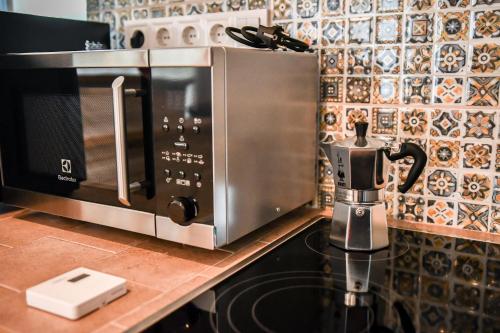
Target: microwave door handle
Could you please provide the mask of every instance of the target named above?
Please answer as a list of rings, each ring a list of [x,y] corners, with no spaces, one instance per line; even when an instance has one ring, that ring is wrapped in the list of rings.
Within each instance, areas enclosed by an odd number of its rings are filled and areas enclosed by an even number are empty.
[[[112,86],[113,107],[114,129],[115,140],[116,160],[117,181],[118,193],[118,199],[124,206],[131,206],[130,198],[129,175],[128,169],[127,146],[126,116],[125,113],[125,94],[124,83],[125,79],[123,76],[119,76],[113,81]]]

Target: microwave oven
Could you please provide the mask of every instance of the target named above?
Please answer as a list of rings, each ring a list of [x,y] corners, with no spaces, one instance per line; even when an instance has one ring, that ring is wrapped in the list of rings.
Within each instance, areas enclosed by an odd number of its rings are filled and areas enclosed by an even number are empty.
[[[154,50],[128,50],[13,54],[0,56],[0,137],[2,180],[2,201],[7,204],[145,234],[172,241],[211,249],[223,246],[296,208],[313,201],[315,195],[317,142],[318,61],[316,55],[308,54],[216,47]]]

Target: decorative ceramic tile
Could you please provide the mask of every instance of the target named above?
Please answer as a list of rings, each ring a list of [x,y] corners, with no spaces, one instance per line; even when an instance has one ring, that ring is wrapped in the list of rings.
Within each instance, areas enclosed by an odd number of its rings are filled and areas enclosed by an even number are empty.
[[[437,29],[438,41],[454,41],[467,40],[468,36],[469,28],[469,10],[464,12],[453,12],[439,13],[437,17]]]
[[[168,7],[168,15],[171,16],[183,16],[184,14],[185,8],[183,4],[173,4],[169,6]],[[222,11],[222,7],[223,3],[222,1],[215,1],[211,3],[214,6],[219,6],[220,4],[220,11]],[[216,10],[215,7],[212,7],[212,10]],[[211,10],[210,6],[209,5],[208,10]]]
[[[500,44],[494,43],[487,43],[483,44],[479,44],[473,45],[471,67],[471,71],[475,73],[492,73],[500,69]]]
[[[371,78],[348,77],[346,84],[347,89],[346,94],[346,103],[370,103],[371,89]]]
[[[409,246],[399,245],[395,244],[395,253],[397,257],[395,260],[394,266],[411,272],[419,273],[420,265],[420,248],[415,246]]]
[[[352,48],[348,50],[347,57],[347,64],[348,62],[347,71],[348,74],[370,74],[372,69],[372,54],[373,52],[371,47],[367,47],[365,48]]]
[[[203,14],[207,12],[207,8],[205,4],[203,3],[191,3],[186,5],[186,15],[196,15]]]
[[[275,20],[279,20],[288,19],[292,18],[292,4],[291,0],[274,0],[273,7],[273,19]]]
[[[500,172],[500,144],[497,144],[496,149],[495,166],[495,170],[496,172]]]
[[[223,1],[221,0],[211,0],[206,2],[207,10],[208,13],[218,13],[223,11]],[[253,3],[261,2],[261,0],[250,0],[252,4]]]
[[[149,1],[145,0],[133,0],[134,5],[140,7],[140,6],[144,6],[148,4],[146,3]]]
[[[424,241],[424,245],[431,248],[436,250],[439,249],[448,250],[452,249],[452,246],[454,242],[454,238],[446,236],[434,234],[425,234]]]
[[[435,137],[440,136],[448,137],[452,138],[456,138],[461,136],[460,128],[460,124],[462,117],[461,111],[455,110],[456,111],[449,110],[435,110],[431,112],[431,125],[430,134]]]
[[[466,111],[466,118],[464,123],[465,127],[465,131],[464,138],[470,137],[479,139],[484,138],[493,138],[493,130],[495,127],[494,119],[495,113],[491,113],[480,111]]]
[[[393,15],[391,16],[377,16],[376,21],[375,33],[376,37],[375,40],[377,44],[388,44],[399,43],[401,42],[402,28],[402,15]]]
[[[430,146],[428,160],[428,165],[431,167],[440,167],[447,168],[451,167],[454,168],[458,168],[459,157],[460,149],[460,143],[457,141],[434,140],[430,140]]]
[[[373,30],[372,29],[372,18],[353,18],[349,20],[348,39],[349,43],[353,43],[362,44],[371,43],[372,41]]]
[[[489,169],[491,164],[491,160],[492,146],[489,144],[466,143],[462,146],[463,152],[463,167],[466,168]]]
[[[486,251],[486,244],[487,243],[470,240],[459,238],[457,238],[455,242],[455,250],[458,252],[470,254],[483,255],[485,255]]]
[[[451,303],[455,306],[459,307],[464,310],[475,311],[479,309],[480,303],[481,294],[480,289],[472,286],[459,284],[455,284],[453,291],[453,297]]]
[[[473,173],[467,173],[462,176],[461,187],[461,194],[464,199],[478,201],[484,201],[488,199],[490,195],[492,187],[492,183],[490,177],[486,175]]]
[[[500,291],[496,290],[488,289],[485,292],[484,309],[484,313],[491,316],[496,318],[500,317]]]
[[[152,18],[156,18],[165,17],[166,15],[166,8],[163,6],[159,7],[153,7],[150,9],[151,17]]]
[[[87,12],[92,12],[99,11],[99,0],[87,0]]]
[[[438,0],[438,7],[442,9],[457,8],[466,8],[469,4],[470,3],[469,0]]]
[[[380,13],[386,13],[399,12],[403,11],[403,0],[377,0],[377,12]]]
[[[342,132],[342,108],[338,106],[324,105],[320,105],[320,141],[323,143],[332,143],[335,139],[335,133]]]
[[[320,94],[321,102],[342,102],[343,96],[343,77],[320,77]]]
[[[489,207],[486,205],[482,205],[466,203],[458,203],[458,221],[457,225],[461,228],[466,229],[480,231],[488,231],[488,223]]]
[[[297,38],[303,41],[311,46],[317,45],[318,35],[318,22],[314,21],[302,21],[297,23]]]
[[[470,77],[468,80],[468,97],[467,104],[477,106],[498,106],[499,101],[500,81],[498,77]]]
[[[411,46],[406,48],[405,64],[404,69],[405,74],[430,74],[432,66],[432,46]]]
[[[375,77],[374,80],[373,103],[378,104],[399,104],[399,77]]]
[[[116,17],[114,12],[110,11],[104,11],[106,12],[102,12],[100,20],[102,22],[107,23],[110,25],[110,29],[115,30],[116,28]],[[139,18],[140,20],[140,17]]]
[[[322,28],[321,45],[326,47],[336,45],[345,45],[345,20],[322,20]]]
[[[443,197],[449,197],[454,194],[457,188],[457,179],[455,175],[450,171],[440,169],[436,169],[430,173],[427,179],[427,187],[429,191],[432,195]]]
[[[491,259],[490,258],[487,262],[486,269],[486,282],[488,287],[500,288],[500,261]]]
[[[500,206],[496,207],[497,206],[492,206],[491,209],[491,216],[490,227],[488,231],[493,233],[500,234]],[[496,245],[497,258],[498,257],[500,257],[500,246]],[[491,249],[493,245],[490,245]]]
[[[265,9],[267,5],[267,4],[266,0],[249,0],[248,5],[248,9],[250,10],[261,9]]]
[[[99,12],[87,12],[87,20],[89,21],[96,22],[100,20],[100,16]]]
[[[132,4],[132,0],[116,0],[116,6],[119,7],[123,8],[130,7]]]
[[[408,10],[413,11],[419,11],[426,10],[432,8],[434,4],[434,0],[408,0],[407,2],[407,6]]]
[[[101,0],[101,8],[104,10],[111,10],[115,8],[115,1],[113,0]]]
[[[479,326],[478,322],[479,322],[477,315],[475,315],[463,312],[458,312],[454,311],[452,312],[451,323],[452,327],[461,329],[459,330],[454,330],[458,333],[477,332]]]
[[[419,287],[418,279],[418,275],[408,272],[396,270],[394,272],[393,288],[396,293],[402,296],[408,296],[406,297],[417,296]]]
[[[475,12],[473,22],[473,38],[477,39],[484,38],[495,38],[500,37],[500,10],[493,11],[481,11]]]
[[[457,44],[444,44],[439,47],[436,56],[436,71],[449,74],[452,73],[458,73],[464,70],[467,58],[465,49],[461,45]]]
[[[400,123],[401,131],[402,135],[409,136],[422,136],[427,133],[428,125],[428,116],[427,112],[423,109],[403,109],[401,112],[401,118]]]
[[[407,194],[412,194],[423,195],[424,193],[424,183],[425,175],[423,174],[422,173],[412,187],[408,190]],[[398,179],[399,177],[398,185],[401,185],[405,183],[407,179],[410,168],[405,166],[400,166],[399,168]]]
[[[352,14],[363,14],[372,12],[373,8],[373,2],[370,0],[350,0],[349,7],[349,12]]]
[[[373,108],[372,121],[372,134],[393,135],[397,135],[398,128],[397,123],[398,109],[394,108]]]
[[[464,93],[464,82],[463,78],[451,77],[436,77],[435,80],[435,90],[434,101],[435,103],[450,104],[458,104],[462,102],[462,97]]]
[[[368,122],[369,112],[370,111],[366,108],[346,108],[346,129],[349,131],[353,131],[355,127],[356,126],[354,126],[356,122]]]
[[[395,238],[396,242],[402,244],[407,245],[407,244],[420,246],[423,242],[423,235],[420,233],[416,233],[411,231],[400,229],[395,229]]]
[[[425,14],[427,13],[422,14],[406,15],[406,43],[425,43],[433,41],[433,14]]]
[[[483,6],[483,5],[487,6],[491,6],[500,4],[500,1],[498,0],[473,0],[472,2],[472,6]]]
[[[344,49],[340,49],[336,48],[337,49],[321,49],[321,74],[344,74],[344,63],[345,65],[344,56]]]
[[[421,222],[423,221],[423,217],[425,202],[423,198],[406,195],[399,195],[398,198],[398,213],[397,217],[400,219],[404,219],[410,221]]]
[[[315,16],[318,12],[319,8],[319,0],[297,0],[296,5],[296,7],[297,15],[302,18],[311,18]]]
[[[482,261],[478,258],[474,256],[458,255],[454,263],[454,275],[458,278],[464,281],[469,282],[482,282],[484,271],[484,265]]]
[[[500,176],[495,176],[494,178],[493,189],[492,202],[496,204],[500,204]]]
[[[455,203],[442,200],[437,200],[433,199],[428,201],[428,205],[426,219],[427,217],[427,223],[430,223],[442,225],[446,225],[450,226],[453,225],[456,218],[455,207]]]
[[[435,332],[449,332],[447,320],[447,311],[445,307],[440,307],[432,304],[420,303],[420,319],[421,331],[424,332],[434,333]]]
[[[450,256],[446,253],[439,251],[426,251],[423,256],[422,260],[424,272],[431,276],[438,277],[442,277],[447,276],[451,272],[452,266],[452,262]]]
[[[118,29],[116,29],[120,32],[124,32],[124,26],[127,21],[131,20],[131,12],[128,10],[119,10],[121,11],[117,11],[118,17]],[[152,8],[151,13],[153,16],[153,9],[155,8]],[[164,15],[165,15],[164,11],[163,14]],[[162,9],[164,10],[163,6]]]
[[[401,50],[399,46],[391,46],[393,47],[386,46],[375,48],[374,63],[374,74],[399,74],[400,70],[400,56]]]
[[[429,77],[405,77],[403,80],[403,102],[406,104],[429,104],[431,100],[432,88],[432,79]]]
[[[439,303],[446,304],[449,300],[449,284],[448,280],[439,278],[434,278],[426,276],[422,276],[422,297],[424,300],[431,301],[435,303]]]
[[[236,11],[245,10],[246,8],[246,0],[224,0],[226,1],[226,5],[227,11]],[[278,12],[280,8],[279,5],[277,9],[276,7],[275,10],[278,9]],[[291,12],[291,6],[290,8],[290,14]],[[285,19],[289,17],[284,17]],[[273,12],[276,13],[276,12],[277,11]],[[284,2],[287,0],[283,1]]]
[[[323,6],[322,9],[323,11],[323,15],[331,16],[342,15],[344,14],[344,0],[326,0],[322,1]]]

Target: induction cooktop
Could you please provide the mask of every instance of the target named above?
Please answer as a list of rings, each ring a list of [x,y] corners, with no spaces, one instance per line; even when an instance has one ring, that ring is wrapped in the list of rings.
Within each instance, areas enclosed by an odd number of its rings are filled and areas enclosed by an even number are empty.
[[[145,332],[375,332],[500,332],[500,245],[398,229],[389,229],[391,245],[386,249],[371,253],[345,252],[330,245],[328,240],[330,220],[321,219],[275,249],[186,304],[149,328]]]

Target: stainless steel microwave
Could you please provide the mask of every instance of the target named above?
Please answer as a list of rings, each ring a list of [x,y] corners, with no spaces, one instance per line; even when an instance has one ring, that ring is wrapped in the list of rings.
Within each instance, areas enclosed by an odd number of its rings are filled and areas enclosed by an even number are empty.
[[[318,65],[316,55],[297,53],[209,47],[161,50],[132,50],[0,55],[0,137],[2,180],[2,201],[12,205],[155,236],[159,238],[211,249],[225,245],[290,211],[313,200],[315,192],[316,130],[316,114],[318,91]]]

